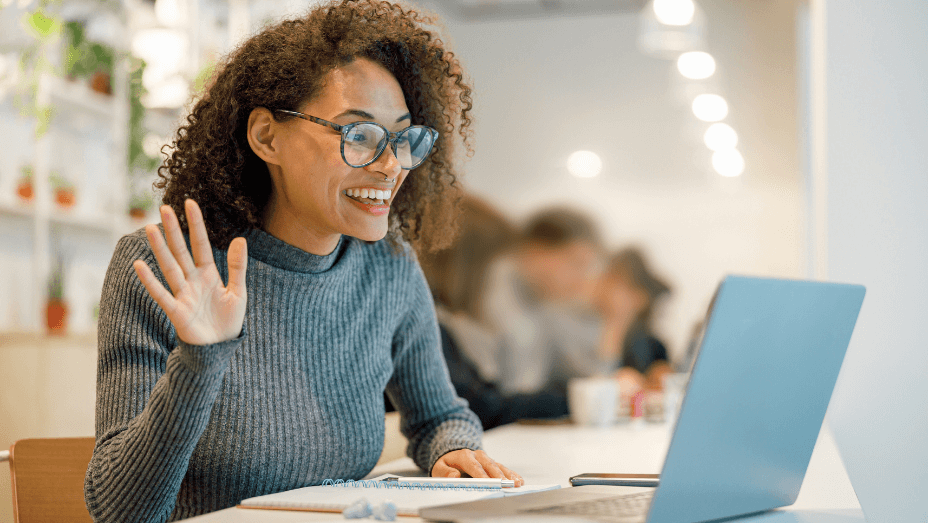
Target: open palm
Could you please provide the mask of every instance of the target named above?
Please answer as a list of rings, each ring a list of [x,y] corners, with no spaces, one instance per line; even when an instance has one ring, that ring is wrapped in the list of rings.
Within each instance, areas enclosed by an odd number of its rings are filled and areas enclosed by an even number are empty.
[[[171,207],[162,205],[161,214],[164,230],[164,238],[155,224],[146,226],[146,232],[157,261],[172,291],[166,290],[144,261],[136,260],[133,265],[139,278],[154,300],[165,312],[175,328],[178,338],[190,345],[206,345],[233,339],[241,334],[247,299],[245,276],[247,265],[247,246],[244,238],[236,238],[231,242],[228,252],[228,285],[224,285],[215,264],[201,211],[193,200],[189,199],[184,203],[189,231],[192,256],[188,249],[176,215]]]

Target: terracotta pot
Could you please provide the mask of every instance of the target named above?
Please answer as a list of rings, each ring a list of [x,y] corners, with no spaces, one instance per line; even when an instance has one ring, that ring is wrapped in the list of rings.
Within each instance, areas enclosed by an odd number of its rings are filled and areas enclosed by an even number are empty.
[[[27,201],[31,201],[34,194],[32,185],[31,181],[21,181],[17,187],[17,193],[23,200]]]
[[[66,304],[63,300],[51,299],[47,305],[46,312],[47,326],[49,334],[58,335],[63,335],[66,330],[66,323],[68,310]]]
[[[56,201],[59,206],[66,208],[71,207],[75,201],[74,192],[72,189],[60,188],[55,190]]]
[[[132,208],[128,211],[130,216],[135,219],[143,219],[146,217],[147,213],[146,209],[136,208]]]
[[[109,74],[102,72],[95,72],[91,78],[90,84],[91,90],[107,95],[112,94],[111,83],[111,79]]]

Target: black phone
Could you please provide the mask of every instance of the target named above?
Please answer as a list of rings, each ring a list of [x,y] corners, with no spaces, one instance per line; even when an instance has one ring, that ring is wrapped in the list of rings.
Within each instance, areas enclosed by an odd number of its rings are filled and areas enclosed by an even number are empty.
[[[570,477],[570,482],[572,486],[590,485],[604,485],[623,486],[646,487],[657,487],[659,483],[659,474],[635,474],[603,473],[586,473]]]

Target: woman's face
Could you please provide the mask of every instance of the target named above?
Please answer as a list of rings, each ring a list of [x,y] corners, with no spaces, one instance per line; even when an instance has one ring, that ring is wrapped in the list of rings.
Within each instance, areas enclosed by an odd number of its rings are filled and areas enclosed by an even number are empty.
[[[333,250],[342,234],[369,241],[381,240],[387,234],[389,208],[409,172],[401,167],[389,145],[376,162],[361,168],[351,167],[343,161],[340,150],[341,134],[329,127],[298,118],[283,122],[271,122],[274,148],[273,162],[266,159],[274,187],[266,211],[265,221],[267,232],[304,250],[317,254],[328,254]],[[395,77],[380,64],[364,58],[357,58],[352,63],[329,72],[319,95],[297,111],[342,125],[360,121],[375,121],[394,133],[412,124],[401,87]],[[376,191],[384,191],[383,199],[370,199]],[[367,189],[368,199],[353,195]]]

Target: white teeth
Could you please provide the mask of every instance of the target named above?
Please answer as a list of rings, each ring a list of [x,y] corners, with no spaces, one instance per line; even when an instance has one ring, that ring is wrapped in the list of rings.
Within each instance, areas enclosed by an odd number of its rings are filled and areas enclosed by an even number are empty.
[[[372,200],[382,200],[384,201],[389,200],[392,195],[392,190],[360,189],[354,188],[345,190],[344,193],[348,196],[356,198],[368,198]]]

